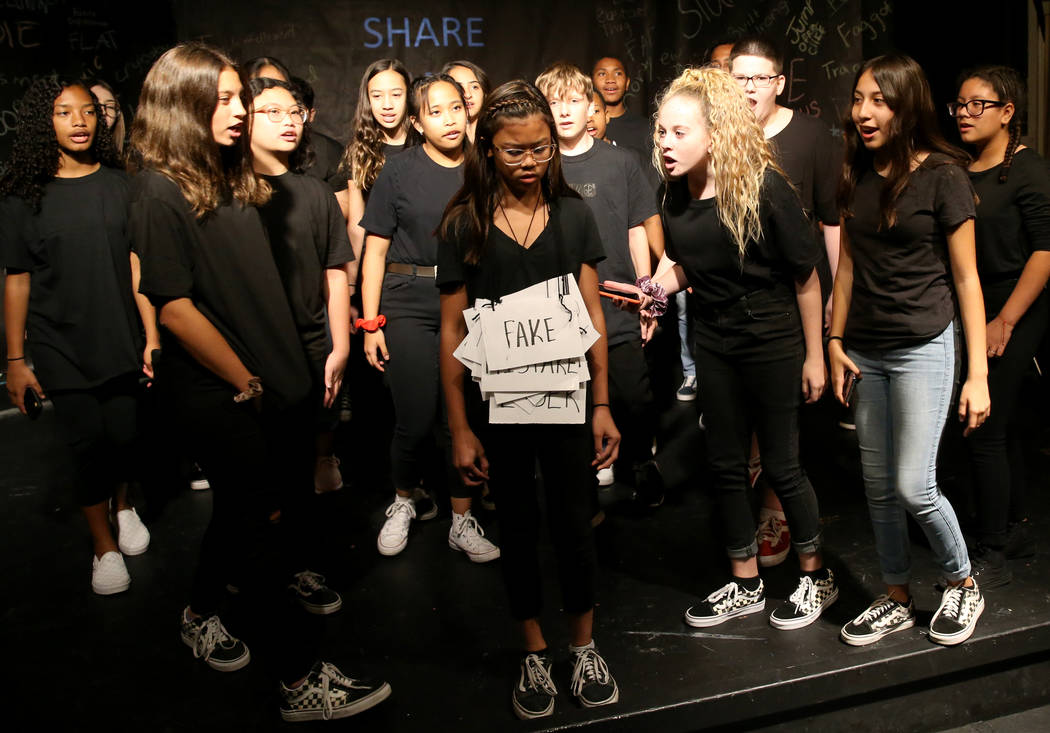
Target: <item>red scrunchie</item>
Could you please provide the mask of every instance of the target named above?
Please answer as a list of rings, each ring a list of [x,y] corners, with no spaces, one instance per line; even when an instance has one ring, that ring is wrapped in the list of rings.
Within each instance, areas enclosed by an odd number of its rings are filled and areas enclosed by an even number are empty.
[[[358,318],[355,324],[355,328],[364,330],[369,333],[373,333],[386,325],[387,320],[385,315],[379,314],[376,319],[368,320]]]

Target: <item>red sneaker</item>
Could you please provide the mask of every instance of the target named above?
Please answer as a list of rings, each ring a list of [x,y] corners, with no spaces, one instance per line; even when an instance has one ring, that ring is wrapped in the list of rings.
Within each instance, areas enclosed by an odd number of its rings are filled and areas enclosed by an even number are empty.
[[[790,532],[784,512],[764,510],[760,514],[760,521],[756,536],[758,544],[758,562],[761,567],[771,567],[779,564],[784,560],[790,549]]]

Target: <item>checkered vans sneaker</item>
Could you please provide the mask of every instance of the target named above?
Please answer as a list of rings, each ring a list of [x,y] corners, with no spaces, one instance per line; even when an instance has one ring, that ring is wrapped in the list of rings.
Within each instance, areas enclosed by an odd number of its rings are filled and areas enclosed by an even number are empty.
[[[940,605],[934,615],[930,625],[929,636],[931,640],[944,645],[954,645],[962,643],[971,636],[985,607],[985,602],[976,582],[971,587],[957,586],[948,588],[944,591]]]
[[[760,517],[760,523],[756,533],[756,540],[758,544],[758,564],[763,567],[771,567],[780,564],[786,557],[790,549],[790,531],[783,513],[779,511],[764,510]]]
[[[526,720],[549,716],[553,713],[555,697],[558,693],[551,676],[552,662],[547,654],[529,653],[522,658],[519,680],[512,693],[512,705],[515,713],[519,719]]]
[[[196,658],[203,658],[208,665],[217,670],[227,672],[241,669],[250,662],[250,652],[243,642],[230,635],[220,621],[217,615],[192,619],[187,616],[188,607],[183,613],[181,619],[181,637],[183,642],[192,649]]]
[[[337,612],[342,607],[342,600],[339,594],[324,584],[324,576],[308,570],[294,574],[294,582],[287,587],[295,594],[297,600],[304,609],[313,614],[324,615]]]
[[[572,676],[572,692],[583,707],[596,707],[616,703],[619,697],[618,685],[611,674],[606,663],[595,647],[593,640],[587,647],[580,650],[572,650],[574,665]]]
[[[864,646],[875,642],[889,634],[913,627],[916,619],[913,600],[909,599],[907,605],[902,605],[884,594],[875,599],[865,611],[843,627],[839,637],[847,644],[854,646]]]
[[[764,584],[760,579],[758,589],[754,591],[747,590],[735,582],[731,582],[709,595],[704,601],[686,610],[685,622],[692,627],[705,627],[717,625],[736,617],[760,612],[765,608]]]
[[[376,680],[353,679],[343,674],[336,666],[326,662],[317,661],[304,681],[297,689],[280,685],[282,700],[280,708],[282,720],[289,722],[338,719],[351,716],[369,709],[386,699],[392,693],[389,683]]]
[[[786,630],[804,627],[817,620],[825,609],[837,600],[838,592],[832,571],[828,570],[826,579],[814,579],[808,576],[802,577],[797,588],[789,597],[788,601],[773,611],[770,616],[770,624],[775,628]]]

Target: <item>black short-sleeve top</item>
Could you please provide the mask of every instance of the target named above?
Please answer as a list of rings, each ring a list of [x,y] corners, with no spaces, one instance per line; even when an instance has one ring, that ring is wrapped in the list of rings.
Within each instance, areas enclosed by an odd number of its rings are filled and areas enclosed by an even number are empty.
[[[745,295],[759,291],[788,288],[794,295],[794,283],[807,278],[823,255],[796,194],[781,174],[769,168],[765,174],[761,191],[759,214],[762,226],[762,237],[747,243],[743,259],[736,244],[719,220],[716,198],[692,199],[685,180],[674,181],[669,186],[662,213],[668,256],[683,268],[697,302],[712,309],[728,306]]]
[[[337,140],[312,129],[310,142],[314,151],[314,160],[311,166],[306,170],[306,174],[326,183],[334,194],[348,189],[348,177],[341,168],[341,164],[344,148]]]
[[[10,274],[30,272],[30,296],[26,324],[27,343],[37,376],[45,391],[93,388],[117,376],[138,371],[142,357],[140,324],[132,293],[127,222],[128,182],[124,173],[102,166],[95,172],[79,178],[55,178],[45,185],[39,213],[35,213],[23,199],[11,196],[0,202],[0,263]]]
[[[261,377],[266,394],[289,406],[306,398],[311,388],[311,373],[270,244],[257,210],[232,201],[201,218],[195,216],[176,183],[156,171],[145,170],[132,177],[129,223],[132,245],[142,260],[140,290],[159,308],[173,299],[186,298],[214,325],[250,372]],[[196,363],[169,334],[164,340],[164,358]],[[202,380],[213,389],[220,378],[198,371]]]
[[[843,161],[843,150],[840,138],[833,137],[827,124],[818,118],[794,111],[791,119],[786,127],[770,139],[779,163],[799,193],[803,207],[810,218],[829,226],[839,226],[839,214],[836,202],[836,194]]]
[[[918,345],[939,335],[953,319],[955,311],[947,237],[950,232],[975,215],[974,191],[964,170],[945,156],[931,153],[910,175],[908,184],[896,203],[896,222],[888,229],[881,224],[880,196],[885,180],[873,170],[864,171],[857,183],[853,204],[853,215],[844,221],[854,268],[851,302],[844,336],[848,345],[859,349],[886,350]]]
[[[970,172],[969,177],[979,198],[975,221],[978,271],[983,281],[999,281],[1019,277],[1032,253],[1038,251],[1050,251],[1050,168],[1045,160],[1029,147],[1015,153],[1006,182],[999,182],[1002,165],[980,172]]]
[[[455,239],[439,243],[437,287],[451,290],[462,284],[466,285],[469,304],[477,298],[494,300],[556,276],[572,273],[578,280],[583,263],[597,264],[606,257],[598,229],[589,207],[580,199],[562,197],[551,200],[549,221],[537,239],[527,249],[490,224],[482,257],[477,265],[465,263],[465,243]]]
[[[441,166],[428,156],[423,146],[414,146],[386,162],[369,193],[365,212],[360,224],[368,233],[391,239],[387,255],[387,262],[432,266],[437,264],[437,244],[436,231],[448,202],[461,186],[463,180],[462,165],[452,168]]]

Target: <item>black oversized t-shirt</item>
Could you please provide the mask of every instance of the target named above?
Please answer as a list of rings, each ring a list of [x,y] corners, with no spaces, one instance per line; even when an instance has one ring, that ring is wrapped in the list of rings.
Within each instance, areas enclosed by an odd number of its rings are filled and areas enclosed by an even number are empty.
[[[101,166],[96,172],[77,178],[56,178],[45,185],[40,212],[35,214],[23,199],[11,196],[0,202],[0,264],[10,273],[30,272],[30,297],[27,318],[27,344],[37,377],[45,391],[95,387],[117,376],[138,371],[142,357],[140,326],[132,291],[127,224],[128,183],[124,173]]]
[[[593,213],[600,233],[606,257],[598,266],[598,279],[634,283],[636,276],[628,245],[628,230],[643,223],[646,219],[658,213],[655,194],[643,176],[635,154],[596,139],[589,151],[575,156],[561,155],[564,178],[581,196]],[[638,316],[614,307],[607,299],[602,302],[610,346],[640,337]]]
[[[606,138],[615,142],[617,147],[626,147],[632,149],[639,155],[641,160],[648,160],[651,156],[653,141],[651,120],[629,112],[627,112],[619,117],[610,117],[606,130]]]
[[[334,194],[348,189],[348,176],[341,169],[341,164],[344,148],[338,141],[313,129],[310,134],[310,142],[316,155],[312,164],[304,173],[326,183]]]
[[[157,172],[147,169],[132,177],[129,223],[132,245],[141,258],[142,275],[139,289],[159,308],[173,299],[188,298],[216,328],[251,373],[261,377],[266,394],[286,405],[295,404],[307,397],[311,388],[311,372],[271,249],[267,234],[256,209],[235,203],[224,204],[203,218],[196,218],[175,182]],[[182,373],[192,373],[203,388],[227,387],[218,377],[200,367],[172,336],[164,331],[164,361],[178,360]]]
[[[441,241],[438,248],[438,267],[437,286],[443,289],[465,283],[470,305],[477,298],[495,300],[556,276],[572,273],[578,280],[582,265],[586,263],[598,264],[605,256],[598,228],[589,207],[579,199],[563,197],[552,200],[548,223],[537,239],[526,249],[490,223],[482,257],[477,265],[465,263],[466,244],[457,240]]]
[[[289,172],[278,176],[263,176],[271,185],[273,194],[269,202],[258,210],[268,234],[272,252],[304,347],[313,366],[323,365],[331,349],[326,316],[326,301],[324,295],[325,269],[340,266],[353,259],[344,220],[334,195],[321,181],[307,176]]]
[[[759,214],[762,225],[762,237],[748,242],[742,261],[736,243],[719,221],[715,198],[692,199],[684,179],[671,183],[663,210],[666,249],[669,257],[683,268],[697,302],[711,308],[724,307],[753,292],[788,286],[794,293],[794,282],[807,278],[824,253],[812,236],[810,224],[803,213],[798,197],[784,178],[774,170],[767,170],[763,181]]]
[[[851,216],[845,222],[853,265],[851,302],[844,335],[847,345],[862,350],[889,350],[922,344],[940,334],[953,319],[955,311],[946,234],[975,215],[974,191],[964,170],[943,155],[931,154],[910,175],[908,184],[896,203],[897,221],[891,228],[882,227],[880,211],[880,193],[886,180],[872,169],[863,173],[856,186]]]
[[[1050,167],[1033,149],[1025,148],[1015,154],[1005,183],[998,183],[1002,165],[980,172],[970,172],[969,176],[979,198],[975,221],[978,271],[983,281],[993,281],[1019,277],[1032,253],[1036,251],[1050,251]]]
[[[831,135],[829,127],[818,118],[794,111],[788,125],[770,139],[779,164],[798,191],[805,211],[811,219],[829,226],[839,226],[839,214],[836,202],[836,194],[843,162],[843,151],[840,139]]]
[[[387,262],[432,266],[437,264],[437,239],[435,233],[447,204],[462,184],[462,164],[452,169],[441,166],[429,157],[422,146],[414,146],[386,162],[369,194],[366,209],[360,224],[368,233],[392,239],[387,254]]]

